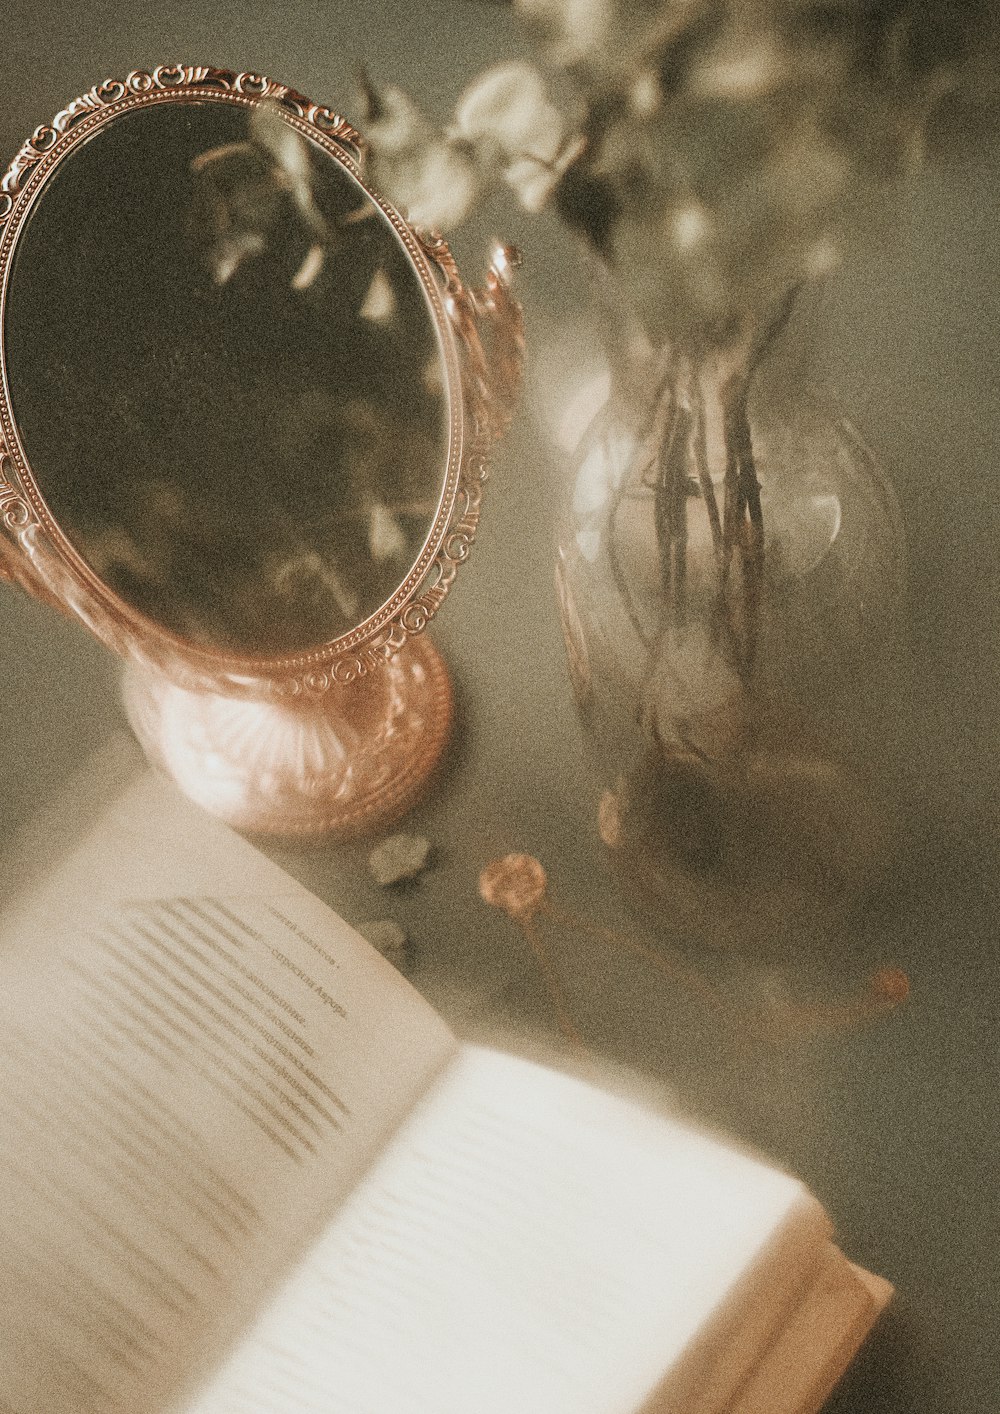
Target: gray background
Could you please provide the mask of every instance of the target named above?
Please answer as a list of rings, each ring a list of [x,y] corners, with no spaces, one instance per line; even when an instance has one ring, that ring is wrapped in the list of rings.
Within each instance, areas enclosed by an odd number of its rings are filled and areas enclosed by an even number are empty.
[[[811,312],[820,354],[850,413],[888,468],[901,498],[909,543],[915,700],[885,705],[912,739],[914,805],[901,856],[884,891],[831,943],[803,937],[799,954],[779,962],[690,957],[733,987],[786,987],[803,998],[850,991],[870,969],[888,961],[907,968],[914,991],[905,1011],[878,1024],[785,1050],[735,1047],[680,989],[659,983],[638,961],[566,926],[548,932],[577,1023],[598,1053],[646,1069],[698,1115],[722,1122],[804,1176],[833,1214],[844,1250],[898,1284],[898,1301],[830,1406],[841,1414],[997,1409],[998,1143],[997,785],[1000,774],[1000,660],[997,349],[998,272],[994,253],[1000,188],[994,158],[981,152],[913,184],[891,236],[860,251]],[[412,978],[460,1029],[479,1032],[492,1023],[552,1036],[552,1016],[527,945],[512,924],[478,902],[475,879],[486,860],[515,848],[535,852],[549,868],[555,902],[590,922],[681,945],[665,917],[653,932],[608,870],[593,827],[596,790],[573,713],[552,594],[552,521],[561,468],[543,433],[548,390],[564,375],[566,330],[589,316],[573,245],[548,219],[528,222],[499,200],[456,245],[469,275],[481,268],[492,232],[520,240],[529,256],[522,284],[533,353],[525,408],[497,460],[479,545],[434,633],[455,672],[461,733],[436,791],[412,819],[435,842],[434,866],[416,883],[387,897],[366,879],[362,845],[269,851],[352,921],[394,915],[412,936]],[[0,152],[12,154],[33,127],[100,78],[174,59],[262,70],[350,113],[356,64],[410,88],[443,115],[471,72],[519,49],[511,17],[490,5],[369,1],[266,6],[253,0],[242,7],[179,5],[132,13],[101,4],[50,9],[6,3],[0,71]],[[41,804],[58,799],[70,773],[121,733],[116,664],[77,627],[8,589],[0,599],[0,843],[9,847]]]

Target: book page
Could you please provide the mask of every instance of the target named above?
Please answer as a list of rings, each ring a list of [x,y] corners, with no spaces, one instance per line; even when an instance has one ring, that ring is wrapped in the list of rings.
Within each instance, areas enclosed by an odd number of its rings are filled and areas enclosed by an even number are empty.
[[[443,1023],[392,967],[331,912],[251,847],[155,781],[145,779],[111,810],[41,896],[22,907],[0,962],[0,1407],[4,1414],[153,1414],[186,1396],[333,1212],[456,1047]],[[199,886],[181,894],[165,891],[175,883]]]
[[[673,1392],[663,1409],[681,1410],[692,1378],[717,1351],[716,1335],[750,1313],[729,1310],[729,1297],[779,1243],[786,1254],[787,1280],[794,1286],[825,1250],[829,1224],[798,1182],[693,1130],[530,1062],[466,1047],[406,1123],[269,1310],[192,1406],[188,1414],[534,1414],[630,1414]],[[750,1289],[765,1305],[776,1293]]]

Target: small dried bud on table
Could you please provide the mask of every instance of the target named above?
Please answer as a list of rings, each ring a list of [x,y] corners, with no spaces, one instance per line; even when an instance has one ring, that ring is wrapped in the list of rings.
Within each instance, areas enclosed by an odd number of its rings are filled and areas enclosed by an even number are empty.
[[[414,878],[425,868],[430,854],[430,841],[424,837],[401,833],[390,836],[370,851],[368,862],[369,871],[377,884],[384,887]]]

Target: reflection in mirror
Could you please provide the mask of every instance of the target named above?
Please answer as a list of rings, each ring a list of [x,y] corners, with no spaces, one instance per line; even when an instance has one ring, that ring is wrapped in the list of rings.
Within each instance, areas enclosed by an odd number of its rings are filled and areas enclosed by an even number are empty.
[[[10,397],[27,459],[54,521],[82,559],[126,603],[192,644],[250,657],[293,654],[332,640],[374,614],[405,580],[434,524],[448,465],[449,418],[442,351],[421,278],[394,226],[345,168],[287,124],[273,106],[188,102],[134,108],[97,130],[47,181],[18,241],[3,323]]]

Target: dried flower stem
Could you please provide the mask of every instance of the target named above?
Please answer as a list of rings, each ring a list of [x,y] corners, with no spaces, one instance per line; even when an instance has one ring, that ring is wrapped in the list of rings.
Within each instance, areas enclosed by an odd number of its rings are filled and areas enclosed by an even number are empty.
[[[570,1016],[563,994],[562,986],[549,956],[548,950],[542,939],[534,919],[524,915],[518,921],[539,966],[560,1029],[566,1038],[581,1051],[586,1051],[585,1042]]]
[[[665,352],[642,442],[651,448],[631,477],[621,477],[610,504],[609,567],[622,606],[646,654],[641,687],[648,688],[655,678],[663,646],[671,632],[684,628],[688,607],[688,520],[693,500],[702,501],[711,534],[718,583],[712,633],[721,638],[746,694],[750,690],[758,654],[765,574],[765,524],[748,408],[752,381],[761,363],[788,322],[800,287],[789,289],[773,317],[744,356],[738,369],[722,379],[717,391],[705,392],[705,371],[713,354]],[[648,484],[653,494],[653,518],[660,572],[660,614],[651,636],[640,619],[618,551],[617,527],[626,494]],[[707,428],[709,395],[715,398],[721,413],[725,464],[721,508],[711,472]],[[731,592],[731,571],[735,555],[739,554],[740,588],[736,599]],[[714,356],[732,360],[735,347]]]
[[[717,498],[709,469],[707,443],[707,416],[704,393],[699,371],[693,368],[690,381],[694,400],[695,414],[693,441],[696,468],[702,497],[705,502],[717,557],[721,560],[723,549],[723,533]]]
[[[671,435],[660,456],[654,488],[654,521],[659,551],[664,600],[669,603],[674,624],[683,624],[686,611],[686,587],[687,515],[685,502],[687,457],[692,424],[691,409],[681,403],[672,422]]]
[[[663,445],[664,440],[670,441],[674,434],[673,419],[676,415],[676,405],[673,395],[674,358],[668,354],[666,365],[660,377],[652,404],[652,415],[642,437],[654,448],[654,456],[640,466],[633,481],[627,475],[623,475],[614,489],[609,511],[609,533],[607,551],[610,570],[623,607],[640,642],[649,650],[648,661],[655,660],[655,651],[638,615],[618,553],[616,532],[619,515],[626,495],[634,488],[634,483],[641,484],[649,468],[655,462],[655,449]]]
[[[578,930],[603,942],[622,949],[642,958],[664,975],[681,982],[707,1006],[716,1012],[730,1014],[732,1009],[722,996],[702,974],[673,956],[657,950],[642,942],[559,910],[546,901],[544,915],[553,921]]]
[[[735,485],[733,538],[740,546],[743,590],[744,643],[741,667],[744,686],[750,686],[756,661],[764,570],[764,521],[747,407],[747,387],[744,379],[733,391],[724,395],[724,420],[727,449],[727,473],[732,466]]]
[[[572,1018],[563,987],[540,931],[540,919],[566,927],[638,956],[663,975],[685,986],[725,1026],[727,1035],[774,1044],[795,1041],[865,1023],[899,1007],[907,998],[910,984],[906,974],[896,967],[880,967],[856,997],[825,1003],[797,1003],[789,1000],[766,1010],[726,997],[701,971],[673,954],[553,906],[547,894],[548,878],[540,860],[525,853],[512,853],[488,863],[479,874],[479,891],[483,901],[507,914],[521,930],[538,964],[560,1031],[583,1054],[588,1050]]]
[[[626,577],[619,558],[616,541],[616,522],[627,487],[627,480],[623,476],[612,499],[609,521],[610,530],[607,548],[609,567],[624,610],[639,640],[646,649],[650,647],[649,640],[634,605]]]

